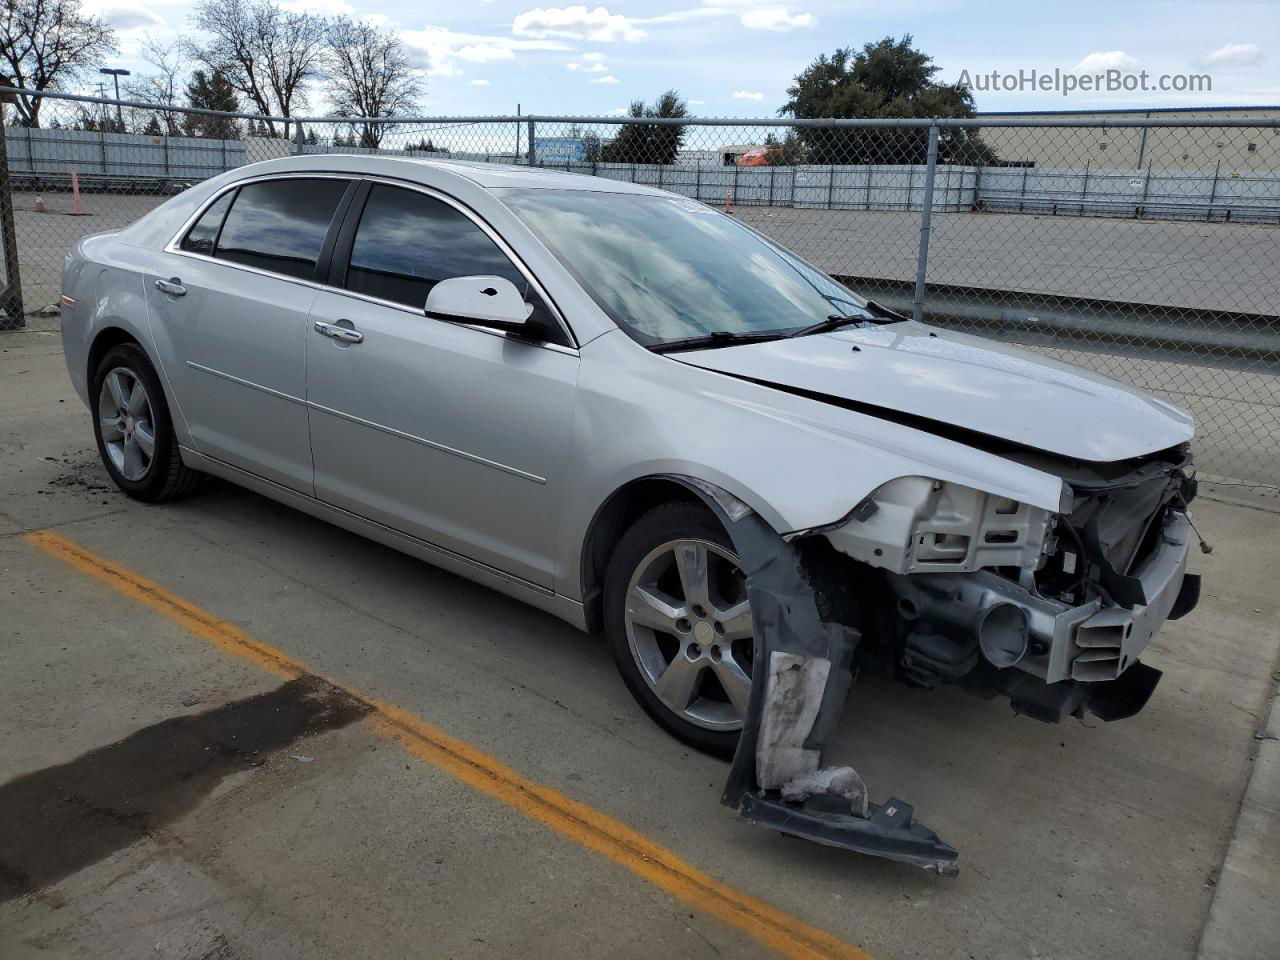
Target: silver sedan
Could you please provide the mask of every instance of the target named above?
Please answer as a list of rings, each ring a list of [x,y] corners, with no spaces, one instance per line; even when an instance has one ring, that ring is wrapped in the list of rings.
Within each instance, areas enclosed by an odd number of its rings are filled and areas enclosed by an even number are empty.
[[[1109,379],[997,343],[914,323],[862,297],[736,220],[688,199],[643,186],[535,169],[384,157],[314,156],[252,164],[189,189],[126,229],[81,240],[65,259],[62,318],[66,359],[111,479],[133,497],[156,502],[190,492],[202,473],[219,476],[512,595],[607,638],[626,683],[642,707],[674,735],[702,749],[729,756],[743,731],[784,751],[779,716],[790,675],[781,671],[806,604],[817,602],[811,635],[839,622],[814,681],[796,694],[812,714],[828,679],[874,663],[914,686],[956,683],[1048,721],[1086,710],[1117,717],[1140,710],[1160,674],[1138,658],[1162,622],[1194,605],[1196,579],[1187,573],[1187,503],[1194,494],[1190,418],[1180,409]],[[816,770],[776,765],[761,751],[753,778],[761,789],[778,788]],[[792,733],[809,750],[819,722]]]

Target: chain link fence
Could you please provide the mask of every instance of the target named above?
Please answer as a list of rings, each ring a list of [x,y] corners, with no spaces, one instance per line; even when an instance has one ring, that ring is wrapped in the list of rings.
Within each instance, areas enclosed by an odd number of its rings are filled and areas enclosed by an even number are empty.
[[[657,187],[715,206],[788,247],[867,297],[931,323],[1018,344],[1132,383],[1193,411],[1198,423],[1198,455],[1203,474],[1258,501],[1280,498],[1280,120],[1095,120],[1005,117],[967,121],[820,121],[509,117],[355,121],[337,118],[262,118],[49,95],[41,110],[42,129],[7,126],[0,175],[14,226],[6,232],[1,325],[55,326],[62,253],[80,236],[123,226],[197,181],[243,164],[288,154],[366,153],[537,166]],[[1081,423],[1081,430],[1106,430],[1106,424]]]

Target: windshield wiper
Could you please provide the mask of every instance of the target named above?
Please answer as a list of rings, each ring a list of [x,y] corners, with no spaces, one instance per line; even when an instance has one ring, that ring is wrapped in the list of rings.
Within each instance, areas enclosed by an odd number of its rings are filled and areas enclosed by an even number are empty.
[[[827,332],[849,325],[876,322],[871,316],[841,315],[829,315],[825,320],[819,322],[787,334],[788,338],[798,337]]]
[[[870,312],[877,318],[874,322],[883,324],[909,321],[912,318],[889,308],[873,300],[867,299],[865,303],[865,309]]]
[[[858,308],[866,311],[861,315],[851,315],[837,314],[829,316],[824,320],[785,335],[789,338],[829,332],[850,325],[868,323],[876,325],[906,321],[908,318],[889,309],[871,300],[867,300],[864,306]]]
[[[784,335],[774,332],[754,332],[713,331],[707,334],[659,343],[648,347],[654,353],[665,353],[704,348],[765,341],[781,339]]]

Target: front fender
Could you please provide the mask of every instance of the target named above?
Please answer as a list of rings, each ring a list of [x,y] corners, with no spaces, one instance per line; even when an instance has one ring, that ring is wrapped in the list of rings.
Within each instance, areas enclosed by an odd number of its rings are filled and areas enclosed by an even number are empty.
[[[584,466],[567,477],[559,546],[560,568],[556,589],[573,599],[581,599],[581,552],[595,514],[623,485],[648,476],[681,475],[720,487],[750,506],[774,530],[783,535],[836,523],[881,485],[903,476],[925,476],[969,487],[1052,511],[1061,509],[1064,486],[1059,477],[941,437],[813,400],[783,393],[651,353],[619,332],[600,337],[583,347],[573,427],[574,460]]]

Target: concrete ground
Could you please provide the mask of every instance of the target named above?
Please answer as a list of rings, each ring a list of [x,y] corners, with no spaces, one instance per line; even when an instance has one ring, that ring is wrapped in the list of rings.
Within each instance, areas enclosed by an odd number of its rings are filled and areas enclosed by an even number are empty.
[[[222,484],[172,506],[142,507],[111,489],[93,451],[87,415],[68,385],[56,333],[0,333],[0,690],[0,957],[24,957],[765,956],[1168,958],[1196,956],[1210,912],[1235,938],[1206,944],[1205,958],[1268,957],[1280,882],[1280,860],[1254,835],[1246,864],[1223,866],[1280,666],[1280,602],[1274,590],[1280,515],[1204,500],[1195,516],[1216,551],[1193,562],[1206,579],[1201,608],[1163,631],[1147,659],[1166,674],[1148,710],[1128,722],[1043,725],[954,691],[921,693],[860,677],[831,755],[859,766],[877,799],[896,794],[963,853],[957,880],[795,841],[743,824],[717,802],[727,766],[684,749],[660,732],[630,700],[602,643],[533,610],[257,496]],[[415,748],[413,725],[429,724],[466,743],[478,771],[510,767],[588,825],[602,817],[635,834],[621,853],[467,771]],[[335,684],[385,705],[374,716],[333,688],[287,682],[245,644],[267,644]],[[760,915],[726,914],[703,890],[778,910],[762,935]],[[691,891],[663,879],[654,861],[670,855],[702,877]],[[46,546],[69,542],[130,573],[103,574]],[[1249,894],[1214,903],[1219,876]],[[149,593],[120,578],[137,574],[159,585]],[[1244,806],[1266,825],[1266,802]],[[814,940],[814,927],[852,947]]]

